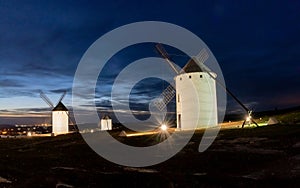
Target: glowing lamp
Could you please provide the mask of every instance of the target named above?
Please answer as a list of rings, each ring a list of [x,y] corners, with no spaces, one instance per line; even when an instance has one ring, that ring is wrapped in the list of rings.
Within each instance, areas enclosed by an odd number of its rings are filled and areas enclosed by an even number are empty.
[[[250,121],[251,117],[252,116],[248,116],[246,119],[246,121]]]
[[[168,127],[164,124],[162,124],[160,128],[162,131],[166,131]]]

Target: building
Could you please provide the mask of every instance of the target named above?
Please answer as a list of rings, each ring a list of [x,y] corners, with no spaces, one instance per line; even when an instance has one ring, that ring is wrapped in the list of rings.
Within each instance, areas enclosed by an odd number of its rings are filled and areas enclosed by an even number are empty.
[[[61,134],[65,134],[69,132],[69,121],[68,110],[61,101],[53,108],[52,113],[52,134],[56,135]]]
[[[112,130],[112,120],[108,115],[104,115],[101,119],[100,124],[100,129],[103,130]]]
[[[183,69],[182,73],[178,74],[175,78],[176,92],[176,105],[177,125],[177,129],[182,130],[192,130],[196,128],[205,128],[209,126],[216,126],[218,123],[217,107],[216,86],[216,81],[208,73],[201,70],[201,69],[192,58],[186,65]],[[211,71],[210,74],[216,77],[217,75]]]

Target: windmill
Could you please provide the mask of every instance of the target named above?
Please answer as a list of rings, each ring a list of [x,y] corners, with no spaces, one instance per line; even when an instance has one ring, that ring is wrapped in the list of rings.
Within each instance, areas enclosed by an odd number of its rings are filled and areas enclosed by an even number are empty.
[[[163,100],[158,100],[154,103],[156,107],[160,110],[164,109],[169,102],[176,96],[176,109],[177,129],[182,130],[191,130],[197,128],[204,128],[208,126],[216,126],[218,123],[217,104],[216,89],[216,83],[215,78],[217,75],[210,71],[207,72],[202,70],[197,64],[194,59],[189,60],[187,64],[181,70],[177,70],[173,63],[170,59],[169,56],[161,44],[157,44],[156,48],[163,58],[165,59],[176,74],[175,79],[174,77],[175,83],[171,83],[162,93],[160,97]],[[198,61],[204,62],[208,57],[206,51],[202,50],[199,55],[196,57]]]
[[[112,130],[112,120],[107,114],[102,117],[100,123],[99,121],[99,126],[101,130],[101,131],[106,130]]]
[[[199,110],[199,116],[198,123],[197,127],[204,125],[217,125],[217,106],[216,87],[216,83],[222,87],[233,99],[237,101],[240,106],[246,111],[248,115],[246,120],[242,123],[242,129],[247,121],[252,122],[257,126],[259,125],[253,120],[251,115],[252,111],[243,104],[224,84],[217,79],[217,75],[210,70],[204,63],[209,57],[208,53],[204,47],[198,55],[189,60],[187,64],[179,71],[175,68],[174,63],[170,60],[169,56],[161,44],[157,44],[155,47],[162,57],[167,61],[170,66],[175,72],[178,76],[175,76],[175,81],[176,91],[171,83],[161,94],[160,98],[163,98],[163,100],[157,101],[155,104],[158,109],[162,110],[172,99],[176,94],[176,104],[177,126],[178,129],[191,129],[191,127],[187,124],[190,123],[189,114],[193,109],[197,109],[196,105],[200,105]],[[194,102],[196,101],[189,94],[197,91],[198,104]],[[193,83],[194,90],[185,87],[189,82]]]
[[[60,98],[55,106],[53,104],[47,96],[41,90],[40,93],[40,97],[51,107],[52,111],[52,134],[56,135],[60,134],[64,134],[69,133],[69,114],[68,110],[62,102],[62,101],[66,94],[66,92],[64,92]]]

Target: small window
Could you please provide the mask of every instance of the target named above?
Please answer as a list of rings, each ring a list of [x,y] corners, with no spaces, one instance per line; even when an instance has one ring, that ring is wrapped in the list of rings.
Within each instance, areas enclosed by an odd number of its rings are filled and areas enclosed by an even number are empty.
[[[181,76],[180,79],[181,80],[182,80]]]
[[[202,75],[200,75],[200,78],[202,78]]]
[[[192,76],[190,74],[189,78],[191,79]]]
[[[180,95],[178,93],[178,104],[180,101]]]

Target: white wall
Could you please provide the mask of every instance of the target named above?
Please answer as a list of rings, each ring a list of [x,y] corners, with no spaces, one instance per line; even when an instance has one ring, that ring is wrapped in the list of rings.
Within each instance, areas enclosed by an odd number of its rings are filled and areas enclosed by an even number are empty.
[[[194,72],[192,73],[187,73],[181,74],[175,77],[176,89],[176,100],[177,122],[177,128],[183,130],[189,130],[197,128],[205,128],[209,126],[216,126],[218,122],[217,109],[216,84],[214,79],[210,77],[209,73],[201,72]],[[215,76],[217,74],[211,73]]]
[[[101,130],[112,130],[112,120],[110,119],[101,119]]]
[[[52,114],[52,133],[56,134],[54,135],[67,133],[69,132],[68,121],[68,116],[67,111],[53,111]]]

